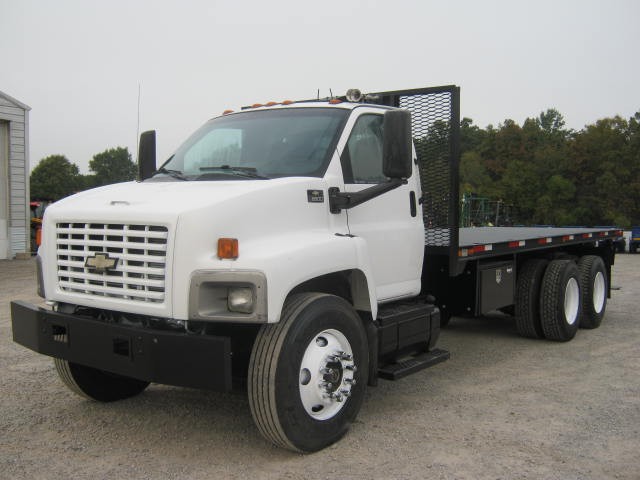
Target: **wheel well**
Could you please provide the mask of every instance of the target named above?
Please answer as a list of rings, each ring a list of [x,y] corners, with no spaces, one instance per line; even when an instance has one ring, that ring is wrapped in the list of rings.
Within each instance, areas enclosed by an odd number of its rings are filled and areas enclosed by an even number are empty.
[[[288,296],[298,293],[307,292],[320,292],[338,296],[344,299],[353,305],[356,310],[367,311],[371,311],[371,306],[367,280],[364,274],[358,270],[345,270],[324,275],[310,279],[296,286],[290,291]]]

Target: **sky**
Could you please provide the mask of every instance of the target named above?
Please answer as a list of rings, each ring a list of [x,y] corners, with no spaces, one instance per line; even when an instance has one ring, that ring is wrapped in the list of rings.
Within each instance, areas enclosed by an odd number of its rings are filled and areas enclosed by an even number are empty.
[[[560,110],[568,127],[578,130],[601,118],[617,115],[627,118],[640,110],[640,0],[452,0],[340,1],[269,0],[93,1],[81,0],[0,0],[0,90],[30,106],[30,168],[49,154],[63,154],[86,174],[92,156],[112,147],[127,147],[135,159],[137,131],[157,130],[158,164],[169,156],[194,129],[223,111],[255,103],[313,98],[317,95],[342,94],[350,87],[370,92],[453,84],[461,86],[461,113],[482,127],[512,119],[519,123],[551,107]],[[138,126],[138,88],[141,92]]]

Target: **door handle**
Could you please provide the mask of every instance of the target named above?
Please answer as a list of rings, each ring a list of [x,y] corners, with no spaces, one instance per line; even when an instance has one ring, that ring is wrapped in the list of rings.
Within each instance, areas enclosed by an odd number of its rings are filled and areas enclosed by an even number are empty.
[[[409,195],[410,197],[410,209],[411,215],[412,217],[416,217],[417,213],[416,196],[415,192],[411,191]]]

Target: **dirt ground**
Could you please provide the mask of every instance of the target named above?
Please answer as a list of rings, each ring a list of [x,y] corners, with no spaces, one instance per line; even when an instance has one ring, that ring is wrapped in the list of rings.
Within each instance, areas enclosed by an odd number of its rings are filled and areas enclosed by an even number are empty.
[[[100,404],[82,399],[66,389],[56,375],[51,359],[12,343],[8,301],[15,299],[37,302],[33,261],[0,261],[0,477],[10,479],[224,479],[265,478],[290,479],[527,479],[640,479],[640,325],[637,300],[640,296],[640,255],[619,255],[614,270],[614,291],[603,326],[593,331],[580,330],[574,341],[564,344],[518,338],[512,318],[498,315],[480,319],[453,319],[449,328],[442,333],[440,346],[451,352],[451,360],[397,382],[381,381],[378,387],[370,388],[357,421],[343,440],[322,452],[302,456],[274,448],[261,438],[253,424],[245,395],[240,393],[221,394],[154,384],[138,397],[112,404]]]

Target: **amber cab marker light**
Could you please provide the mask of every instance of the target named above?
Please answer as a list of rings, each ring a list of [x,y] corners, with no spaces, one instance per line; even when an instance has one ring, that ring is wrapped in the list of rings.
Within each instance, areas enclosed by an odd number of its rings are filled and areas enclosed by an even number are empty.
[[[234,238],[218,238],[218,255],[219,259],[237,259],[239,255],[239,244],[238,239]]]
[[[229,109],[223,111],[223,115],[226,115],[234,112],[233,110]]]

